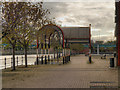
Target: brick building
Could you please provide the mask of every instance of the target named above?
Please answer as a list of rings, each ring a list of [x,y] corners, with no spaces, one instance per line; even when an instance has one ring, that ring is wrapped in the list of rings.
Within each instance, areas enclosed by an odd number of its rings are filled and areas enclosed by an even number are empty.
[[[115,5],[116,9],[115,16],[116,14],[115,21],[116,25],[115,34],[117,41],[117,50],[116,48],[117,52],[117,58],[118,60],[117,65],[120,66],[120,0],[116,0]]]

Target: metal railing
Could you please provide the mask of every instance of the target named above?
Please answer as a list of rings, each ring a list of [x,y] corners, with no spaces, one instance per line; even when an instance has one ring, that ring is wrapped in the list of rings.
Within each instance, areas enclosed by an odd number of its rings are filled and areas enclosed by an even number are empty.
[[[52,54],[43,54],[38,56],[38,62],[37,59],[36,55],[29,56],[28,54],[27,58],[27,64],[30,65],[37,65],[42,64],[40,65],[45,64],[65,64],[69,62],[70,60],[70,55],[67,55],[63,56],[63,53],[59,53],[61,54],[54,54],[56,55]],[[13,64],[13,58],[11,57],[8,58],[4,56],[4,58],[0,59],[2,63],[0,64],[2,64],[1,67],[2,65],[1,69],[12,68]],[[22,54],[21,56],[16,56],[15,59],[15,66],[18,66],[25,65],[25,58]]]

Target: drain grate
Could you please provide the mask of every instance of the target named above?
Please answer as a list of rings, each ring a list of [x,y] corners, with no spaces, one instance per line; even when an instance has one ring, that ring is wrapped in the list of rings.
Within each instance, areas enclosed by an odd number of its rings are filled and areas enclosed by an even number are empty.
[[[94,82],[89,82],[92,83],[116,83],[114,82],[108,82],[100,81],[102,82],[96,81]]]
[[[90,85],[91,83],[90,88],[119,88],[113,84],[117,83],[116,82],[112,82],[100,81],[94,81],[90,82]]]
[[[90,86],[90,88],[119,88],[116,86]]]

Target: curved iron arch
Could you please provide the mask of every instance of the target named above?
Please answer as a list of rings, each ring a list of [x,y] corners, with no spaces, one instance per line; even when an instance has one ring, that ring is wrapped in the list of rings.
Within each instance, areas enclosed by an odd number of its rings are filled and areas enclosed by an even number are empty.
[[[61,33],[62,37],[62,46],[64,49],[64,34],[61,28],[53,24],[48,24],[44,26],[43,26],[41,30],[47,28],[52,28],[56,31],[57,31],[59,35],[59,37]],[[59,32],[60,32],[60,33],[59,34]],[[50,35],[51,35],[51,34],[50,33]]]

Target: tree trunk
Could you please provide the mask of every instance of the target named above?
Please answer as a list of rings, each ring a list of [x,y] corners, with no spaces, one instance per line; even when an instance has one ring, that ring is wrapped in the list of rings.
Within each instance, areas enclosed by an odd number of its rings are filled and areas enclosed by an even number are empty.
[[[27,46],[24,46],[24,50],[25,60],[25,67],[27,67]]]
[[[12,70],[15,70],[15,45],[13,45],[13,63]]]

